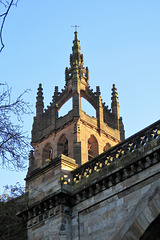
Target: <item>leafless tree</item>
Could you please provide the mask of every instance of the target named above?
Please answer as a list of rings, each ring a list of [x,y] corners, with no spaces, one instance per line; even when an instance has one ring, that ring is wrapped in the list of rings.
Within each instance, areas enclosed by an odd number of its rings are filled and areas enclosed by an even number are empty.
[[[1,167],[9,169],[20,170],[21,170],[25,169],[26,165],[26,159],[28,158],[28,154],[30,145],[29,142],[29,138],[25,135],[27,134],[23,131],[22,124],[23,126],[22,116],[25,114],[31,114],[32,112],[30,106],[30,104],[24,100],[24,95],[28,90],[25,91],[20,95],[13,102],[11,99],[11,88],[9,88],[7,84],[0,84],[0,163]]]
[[[0,41],[1,43],[0,52],[2,51],[5,45],[4,44],[2,35],[4,26],[6,19],[7,16],[12,6],[17,6],[17,5],[19,1],[20,0],[12,0],[8,1],[4,0],[0,0],[0,4],[2,7],[1,6],[0,11],[2,11],[2,13],[0,13],[0,18],[2,21],[1,20],[0,31]]]
[[[26,190],[24,186],[21,186],[19,182],[18,182],[14,185],[6,185],[2,188],[4,188],[4,191],[2,195],[0,195],[0,202],[6,202],[14,198],[16,198],[22,195],[26,192]]]

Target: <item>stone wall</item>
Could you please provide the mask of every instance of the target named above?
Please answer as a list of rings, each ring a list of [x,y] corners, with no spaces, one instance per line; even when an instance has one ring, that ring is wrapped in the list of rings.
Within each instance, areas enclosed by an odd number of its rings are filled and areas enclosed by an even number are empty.
[[[28,239],[41,240],[65,239],[68,240],[85,240],[83,239],[92,240],[101,240],[105,239],[110,240],[118,240],[122,239],[129,240],[138,240],[143,234],[148,227],[160,213],[160,162],[147,169],[117,184],[112,186],[108,189],[103,189],[97,188],[92,196],[82,199],[77,199],[75,203],[71,197],[71,195],[67,201],[68,195],[56,203],[56,197],[49,207],[49,202],[44,207],[43,211],[29,221],[28,222]]]
[[[71,239],[71,218],[69,210],[69,208],[63,206],[63,205],[59,205],[57,206],[49,212],[47,212],[46,216],[41,215],[41,218],[38,223],[34,223],[36,224],[32,227],[28,228],[28,239],[35,240],[56,240],[61,239],[66,240]]]
[[[132,238],[129,232],[127,233],[128,239],[138,239],[146,229],[150,222],[156,218],[160,212],[160,196],[158,192],[160,189],[160,165],[153,166],[152,168],[138,174],[114,186],[107,190],[103,191],[80,203],[73,207],[72,214],[72,229],[75,229],[72,232],[72,239],[76,240],[80,239],[81,240],[85,239],[90,240],[101,240],[105,239],[109,240],[118,239],[116,240],[123,239],[125,234],[130,228],[136,219],[138,222],[136,227],[140,230],[136,233],[136,237]],[[153,209],[148,206],[154,198],[158,193],[158,199],[156,199],[154,204]],[[144,216],[142,212],[146,213]]]
[[[62,155],[52,160],[41,167],[33,171],[27,175],[27,185],[29,189],[28,207],[19,214],[27,220],[28,234],[28,239],[47,240],[59,239],[74,240],[80,240],[84,239],[91,240],[97,239],[101,240],[105,239],[110,240],[139,240],[149,226],[160,214],[160,121],[159,121],[145,129],[79,167],[77,165],[73,159]]]

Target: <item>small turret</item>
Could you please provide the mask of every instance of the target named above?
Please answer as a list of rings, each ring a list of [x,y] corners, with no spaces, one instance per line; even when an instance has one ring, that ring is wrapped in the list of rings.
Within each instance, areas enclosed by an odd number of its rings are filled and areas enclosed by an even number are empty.
[[[36,110],[36,117],[37,117],[43,114],[44,103],[43,102],[43,93],[42,84],[39,84],[39,86],[37,94]]]

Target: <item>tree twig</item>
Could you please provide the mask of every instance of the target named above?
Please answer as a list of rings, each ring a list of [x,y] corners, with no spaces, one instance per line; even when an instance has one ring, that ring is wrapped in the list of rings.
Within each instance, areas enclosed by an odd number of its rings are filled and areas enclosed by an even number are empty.
[[[4,24],[7,16],[11,7],[11,6],[15,5],[13,6],[17,6],[19,0],[17,0],[14,4],[14,0],[11,0],[11,2],[6,4],[2,1],[0,0],[0,4],[3,4],[5,8],[7,8],[5,12],[0,15],[0,17],[1,17],[3,18],[2,23],[0,29],[0,39],[1,45],[2,45],[0,49],[0,54],[5,46],[4,44],[2,35],[3,31]]]

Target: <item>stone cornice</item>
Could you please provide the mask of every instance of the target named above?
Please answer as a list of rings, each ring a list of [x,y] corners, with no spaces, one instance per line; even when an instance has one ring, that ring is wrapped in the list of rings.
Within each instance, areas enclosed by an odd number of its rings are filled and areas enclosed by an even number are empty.
[[[69,167],[70,169],[74,169],[78,166],[77,165],[74,159],[68,157],[62,154],[57,157],[53,159],[52,160],[41,167],[38,168],[30,172],[28,172],[25,180],[28,181],[29,181],[33,178],[38,177],[36,176],[43,173],[41,172],[45,172],[51,169],[51,168],[55,168],[55,166],[60,165],[62,169],[66,169],[66,167]]]

